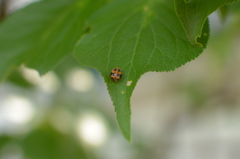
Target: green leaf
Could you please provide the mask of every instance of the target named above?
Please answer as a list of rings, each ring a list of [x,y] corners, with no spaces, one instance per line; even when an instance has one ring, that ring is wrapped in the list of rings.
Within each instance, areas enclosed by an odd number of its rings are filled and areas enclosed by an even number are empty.
[[[37,69],[41,75],[52,69],[67,55],[72,52],[73,48],[78,40],[85,32],[86,28],[85,24],[87,19],[97,10],[107,2],[107,0],[45,0],[40,2],[34,3],[21,10],[18,11],[3,22],[0,26],[0,80],[14,68],[23,63],[28,66]]]
[[[104,78],[108,88],[109,93],[114,104],[118,122],[121,130],[125,138],[129,141],[131,141],[130,124],[130,98],[137,82],[141,75],[150,71],[171,71],[192,60],[199,56],[203,49],[204,48],[196,48],[189,43],[181,24],[175,12],[173,0],[116,0],[108,5],[92,16],[89,22],[91,28],[91,33],[83,37],[76,47],[74,54],[79,63],[88,67],[94,68],[99,71]],[[110,72],[114,67],[119,67],[123,73],[122,79],[115,83],[110,77]],[[202,43],[206,44],[208,37],[208,23],[206,23],[203,33]]]
[[[219,10],[222,22],[226,22],[224,21],[226,20],[229,10],[228,6],[222,6]]]
[[[178,17],[182,24],[186,33],[187,37],[191,44],[197,46],[204,47],[202,43],[198,41],[198,38],[201,37],[203,27],[206,20],[209,15],[216,10],[221,7],[237,1],[239,0],[175,0],[175,4],[176,10]]]

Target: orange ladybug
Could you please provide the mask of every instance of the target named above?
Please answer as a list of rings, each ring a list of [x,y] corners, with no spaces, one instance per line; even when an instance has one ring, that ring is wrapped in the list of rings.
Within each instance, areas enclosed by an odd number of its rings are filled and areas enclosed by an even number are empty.
[[[110,76],[113,80],[115,82],[117,82],[120,78],[121,80],[122,75],[122,71],[120,70],[121,69],[117,67],[115,68],[111,71]]]

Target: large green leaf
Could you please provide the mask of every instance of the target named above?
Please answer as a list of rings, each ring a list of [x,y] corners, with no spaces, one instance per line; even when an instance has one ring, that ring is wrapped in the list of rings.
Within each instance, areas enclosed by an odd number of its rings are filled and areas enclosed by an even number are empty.
[[[118,122],[121,130],[126,139],[131,141],[130,124],[130,97],[137,82],[141,75],[150,71],[171,71],[191,60],[196,59],[203,50],[203,48],[196,48],[189,43],[181,24],[175,12],[173,0],[116,0],[102,9],[90,19],[89,24],[91,27],[91,33],[83,37],[76,47],[75,52],[75,56],[81,64],[98,70],[104,78],[108,88],[109,93],[114,104]],[[118,82],[114,82],[109,76],[111,71],[114,67],[119,67],[123,72],[123,77]],[[204,36],[201,40],[204,45],[206,44],[208,37],[208,24],[206,23],[203,32]]]
[[[42,74],[52,69],[67,55],[71,52],[76,43],[86,30],[85,24],[90,15],[107,2],[109,0],[44,0],[30,5],[23,9],[18,11],[3,22],[0,26],[0,80],[13,68],[23,63],[38,70]]]
[[[192,45],[199,46],[203,47],[203,44],[197,39],[200,37],[202,33],[202,29],[207,18],[210,14],[219,8],[225,5],[235,2],[240,0],[175,0],[175,3],[177,14],[185,30],[187,37]]]

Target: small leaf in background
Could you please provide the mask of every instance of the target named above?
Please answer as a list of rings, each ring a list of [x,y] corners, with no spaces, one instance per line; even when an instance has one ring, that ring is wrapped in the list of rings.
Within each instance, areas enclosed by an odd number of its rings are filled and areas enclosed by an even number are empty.
[[[221,18],[221,21],[224,22],[225,22],[226,19],[229,11],[228,6],[222,6],[219,10]]]
[[[104,5],[108,0],[57,0],[44,0],[30,5],[23,9],[18,11],[5,20],[0,26],[0,80],[2,80],[13,68],[18,66],[23,63],[30,67],[37,69],[41,75],[52,69],[67,55],[72,52],[74,46],[79,39],[85,32],[86,27],[85,24],[90,15]]]
[[[188,39],[192,45],[199,46],[203,47],[204,45],[200,42],[198,40],[199,37],[201,37],[203,27],[206,20],[209,15],[216,10],[221,7],[237,1],[239,0],[175,0],[175,5],[177,14],[183,26],[186,33]]]
[[[93,15],[89,22],[91,28],[91,32],[82,38],[80,42],[77,45],[75,51],[75,56],[79,62],[79,63],[88,67],[94,68],[100,72],[106,82],[109,93],[114,104],[118,122],[121,130],[125,138],[129,141],[131,141],[130,122],[130,117],[131,113],[130,108],[130,98],[138,80],[142,74],[151,71],[156,71],[160,72],[165,71],[171,71],[192,60],[199,56],[203,50],[203,48],[197,48],[189,43],[182,26],[176,14],[174,7],[174,0],[116,0],[103,8],[97,13]],[[111,69],[118,67],[122,70],[122,77],[119,81],[115,82],[110,78]],[[202,44],[206,45],[209,34],[208,22],[204,24],[203,35],[201,40]]]

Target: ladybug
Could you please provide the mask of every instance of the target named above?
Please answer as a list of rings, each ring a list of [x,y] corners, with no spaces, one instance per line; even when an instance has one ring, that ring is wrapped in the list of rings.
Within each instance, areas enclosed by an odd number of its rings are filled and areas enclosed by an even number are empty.
[[[122,76],[122,70],[121,72],[120,68],[117,67],[115,68],[111,71],[110,76],[113,80],[115,82],[117,82]]]

